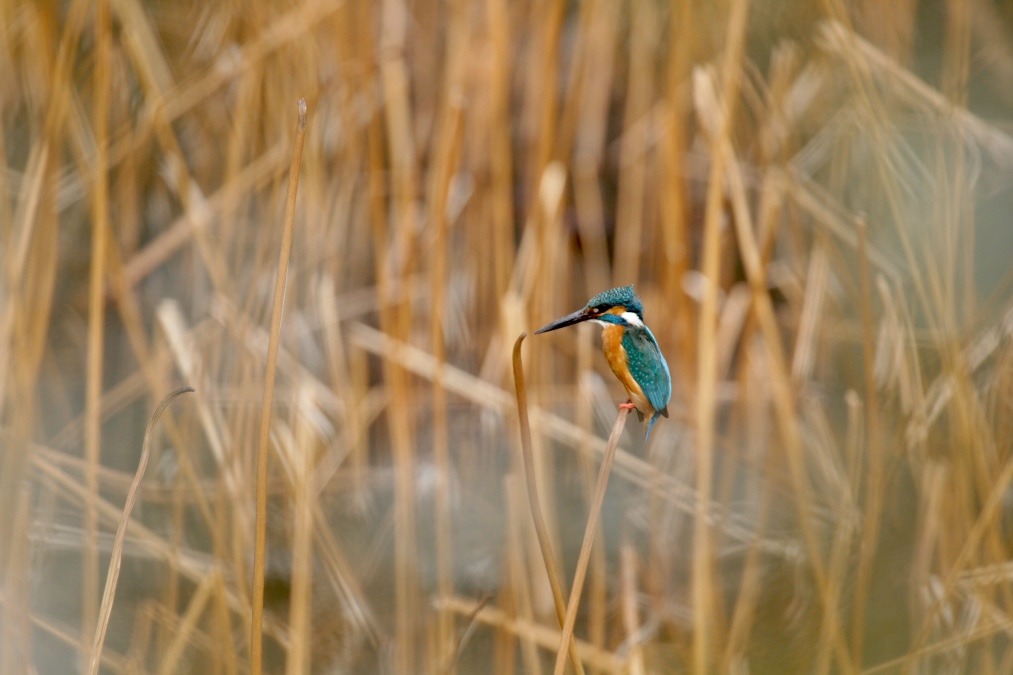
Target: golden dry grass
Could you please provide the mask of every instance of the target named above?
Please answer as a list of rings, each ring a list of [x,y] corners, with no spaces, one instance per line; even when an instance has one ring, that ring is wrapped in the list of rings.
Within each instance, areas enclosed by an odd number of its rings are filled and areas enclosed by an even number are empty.
[[[1013,13],[1006,2],[774,2],[355,1],[209,3],[114,0],[51,2],[0,2],[0,605],[0,673],[65,672],[88,664],[98,628],[103,672],[248,672],[256,659],[256,564],[264,556],[264,672],[549,673],[562,635],[524,487],[509,351],[517,335],[575,308],[606,286],[635,282],[676,379],[671,418],[657,425],[647,448],[632,424],[618,448],[579,599],[573,651],[587,672],[912,673],[1013,672],[1013,272],[1013,179]],[[555,562],[569,590],[619,393],[587,326],[525,342],[533,465]],[[271,327],[299,97],[309,103],[282,320]],[[197,388],[162,415],[125,537],[114,539],[141,452],[145,420],[164,395],[184,384]],[[258,447],[265,399],[270,406],[263,549],[257,543]],[[120,573],[109,614],[99,611],[109,564]]]

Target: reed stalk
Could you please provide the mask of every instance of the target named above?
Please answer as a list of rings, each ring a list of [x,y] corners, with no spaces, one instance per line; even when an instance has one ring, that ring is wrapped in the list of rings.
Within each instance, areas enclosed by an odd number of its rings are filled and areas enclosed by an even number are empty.
[[[275,380],[281,333],[282,317],[295,222],[295,211],[307,117],[307,106],[304,99],[298,101],[298,120],[289,177],[289,185],[275,287],[264,384],[257,458],[256,481],[256,510],[252,594],[252,611],[250,645],[250,671],[256,675],[263,671],[263,624],[264,584],[267,524],[267,499],[269,444]]]

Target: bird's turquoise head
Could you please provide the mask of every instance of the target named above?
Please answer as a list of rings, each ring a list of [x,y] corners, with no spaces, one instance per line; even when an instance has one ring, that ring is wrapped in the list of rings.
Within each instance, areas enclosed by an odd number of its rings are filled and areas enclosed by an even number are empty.
[[[628,285],[607,290],[591,298],[583,308],[548,324],[535,331],[536,335],[586,321],[595,321],[603,325],[643,326],[643,306],[632,285]]]

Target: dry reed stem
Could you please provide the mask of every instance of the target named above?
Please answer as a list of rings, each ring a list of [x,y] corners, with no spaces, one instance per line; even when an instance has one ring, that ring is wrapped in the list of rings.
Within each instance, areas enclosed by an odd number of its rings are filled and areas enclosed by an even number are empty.
[[[559,641],[559,632],[542,625],[511,617],[499,608],[487,606],[475,613],[479,603],[472,600],[456,597],[439,599],[436,604],[439,609],[445,608],[465,616],[474,616],[476,621],[513,633],[523,640],[531,642],[551,652],[557,648]],[[624,673],[625,662],[614,654],[583,641],[574,639],[573,645],[582,662],[586,662],[588,666],[607,673]]]
[[[154,427],[165,410],[174,399],[185,393],[195,392],[194,387],[186,386],[178,389],[163,398],[149,419],[145,433],[139,463],[127,494],[125,503],[116,532],[94,636],[91,645],[88,669],[89,675],[95,675],[100,667],[101,657],[122,563],[123,550],[126,532],[149,459]]]
[[[690,188],[685,176],[686,154],[692,139],[689,127],[692,120],[690,113],[691,75],[694,64],[694,3],[679,3],[677,12],[673,7],[669,19],[670,44],[666,83],[664,89],[672,109],[671,114],[665,115],[661,150],[661,184],[668,186],[660,196],[660,226],[664,256],[659,273],[661,290],[672,305],[671,316],[680,317],[674,327],[675,361],[688,382],[695,382],[697,378],[695,356],[698,352],[694,327],[690,318],[696,313],[691,300],[683,291],[683,284],[690,264],[692,244]]]
[[[645,205],[649,160],[632,135],[627,135],[622,142],[620,161],[623,170],[620,174],[616,209],[617,229],[621,228],[622,235],[615,238],[614,284],[634,282],[640,278],[640,260],[645,216],[647,212]],[[629,83],[623,114],[624,125],[628,130],[648,114],[654,86],[649,64],[658,39],[658,11],[654,3],[632,3],[631,31],[637,37],[629,41],[629,57],[627,79]]]
[[[98,495],[97,473],[101,460],[101,406],[105,336],[105,306],[103,288],[109,239],[109,179],[106,169],[96,171],[92,196],[92,245],[89,280],[88,335],[86,378],[85,456],[86,460],[85,481],[91,494]],[[106,0],[96,2],[95,31],[96,52],[95,93],[92,122],[96,138],[98,164],[104,167],[107,148],[107,135],[110,89],[110,37],[109,5]],[[83,552],[81,621],[83,656],[84,662],[97,663],[90,656],[91,643],[98,606],[98,583],[97,516],[93,501],[89,499],[85,505],[86,544]]]
[[[434,510],[437,570],[437,593],[441,596],[453,595],[453,542],[451,536],[451,464],[447,412],[447,392],[442,380],[446,359],[446,341],[443,328],[447,315],[448,244],[450,227],[448,207],[451,182],[458,166],[463,134],[463,97],[465,56],[469,35],[464,4],[459,0],[452,5],[447,81],[442,103],[441,125],[436,137],[435,158],[429,189],[430,218],[433,231],[430,297],[433,317],[430,323],[430,336],[433,353],[437,360],[437,371],[432,383],[432,406],[434,459],[440,483],[436,489]],[[437,618],[437,646],[434,662],[448,664],[445,672],[449,675],[456,673],[456,655],[454,651],[454,616],[448,612],[440,612]]]
[[[217,583],[214,589],[214,620],[219,632],[214,637],[217,644],[231,644],[233,637],[232,623],[226,598],[227,589],[221,575],[217,574],[215,578]],[[240,671],[237,661],[235,650],[231,649],[224,649],[220,651],[221,666],[219,671],[227,675],[234,675]]]
[[[253,577],[252,586],[252,613],[250,643],[250,662],[252,675],[259,675],[262,671],[262,644],[264,589],[264,568],[266,549],[267,507],[267,492],[270,425],[285,292],[294,229],[296,200],[307,116],[307,107],[304,98],[298,101],[298,120],[289,178],[289,184],[272,310],[271,326],[265,375],[257,458],[256,481],[256,510]]]
[[[544,518],[537,487],[533,454],[531,448],[531,438],[527,407],[527,400],[521,355],[521,347],[527,333],[521,333],[513,345],[513,372],[516,390],[518,418],[523,464],[530,510],[553,598],[558,621],[562,630],[566,624],[567,609],[548,530]],[[560,646],[565,645],[576,672],[580,675],[584,673],[583,666],[577,652],[571,629],[571,635],[564,634],[565,640]]]
[[[523,534],[528,531],[522,527],[522,520],[526,521],[520,493],[521,489],[519,478],[514,472],[504,477],[504,490],[507,507],[507,525],[508,587],[512,590],[513,614],[518,620],[531,624],[536,622],[533,606],[530,578],[525,565],[526,538]],[[520,640],[524,671],[532,675],[541,675],[542,670],[536,644],[528,640]]]
[[[574,46],[567,69],[560,69],[561,80],[566,80],[560,86],[566,93],[556,103],[562,108],[557,116],[553,142],[553,154],[555,158],[563,158],[572,156],[577,126],[577,121],[585,91],[587,77],[585,71],[589,58],[587,42],[579,41]],[[580,5],[576,19],[576,29],[582,34],[586,34],[591,20],[599,3],[587,2]],[[566,17],[564,6],[564,22]]]
[[[792,379],[798,383],[809,381],[815,363],[819,321],[824,309],[827,292],[827,276],[829,271],[827,235],[819,232],[813,246],[806,274],[807,282],[792,356],[791,371]]]
[[[857,233],[858,238],[863,364],[863,372],[865,388],[866,454],[868,466],[867,473],[866,501],[863,509],[864,521],[861,528],[858,569],[855,582],[851,637],[852,641],[852,659],[854,663],[861,663],[862,651],[866,621],[866,607],[871,573],[877,547],[884,500],[886,460],[885,454],[886,446],[879,443],[879,398],[873,370],[874,352],[874,339],[871,274],[866,253],[867,230],[864,220],[860,218]]]
[[[620,550],[621,613],[623,628],[627,637],[629,649],[629,655],[627,663],[627,672],[631,675],[646,675],[646,668],[643,648],[638,634],[639,630],[637,586],[637,555],[635,549],[629,544],[623,544]]]
[[[418,221],[415,206],[419,183],[418,150],[412,124],[413,102],[410,95],[406,43],[409,16],[407,4],[400,0],[386,0],[380,11],[381,32],[378,45],[372,45],[373,36],[368,31],[363,34],[360,47],[367,61],[379,60],[379,87],[382,93],[382,114],[369,129],[370,158],[372,211],[371,224],[374,235],[376,276],[382,302],[386,304],[403,278],[413,272]],[[412,410],[415,399],[410,383],[400,367],[384,362],[384,375],[391,397],[387,418],[391,438],[395,480],[394,523],[394,581],[395,605],[394,668],[400,672],[413,672],[416,668],[417,651],[414,619],[418,616],[419,602],[414,563],[418,551],[413,491],[415,475]],[[408,303],[388,305],[380,314],[381,328],[401,339],[408,339],[411,317]],[[388,192],[391,205],[385,203]]]
[[[585,252],[585,288],[594,289],[608,288],[613,275],[608,258],[605,201],[601,184],[603,171],[602,160],[608,139],[610,92],[615,79],[618,39],[617,21],[620,7],[616,2],[586,2],[582,7],[590,15],[587,20],[588,43],[596,46],[584,50],[583,65],[579,72],[582,99],[573,98],[573,103],[567,108],[576,116],[574,129],[572,171],[574,209],[582,243]]]
[[[606,623],[608,610],[605,547],[600,545],[592,548],[589,574],[588,605],[587,635],[590,642],[598,646],[604,645],[606,637]],[[594,397],[589,382],[593,372],[593,341],[594,327],[585,323],[577,326],[578,334],[577,372],[581,383],[579,395],[581,402],[576,412],[576,424],[587,431],[587,438],[591,437],[593,430]],[[594,494],[594,473],[591,453],[585,441],[579,449],[580,472],[586,500],[590,501]],[[596,529],[596,535],[600,540],[603,536],[601,523]]]
[[[299,675],[310,672],[311,664],[312,627],[310,623],[312,611],[313,543],[314,510],[316,493],[313,478],[313,469],[315,454],[311,450],[314,446],[313,431],[308,418],[312,415],[314,406],[312,390],[305,385],[299,389],[299,400],[295,433],[292,442],[286,443],[288,450],[286,458],[294,494],[292,500],[293,519],[291,588],[289,607],[290,646],[286,661],[286,675]]]
[[[823,618],[817,651],[816,663],[813,672],[820,673],[834,672],[831,668],[831,658],[835,642],[840,639],[837,632],[842,630],[839,625],[843,623],[836,615],[839,610],[841,597],[846,580],[846,574],[855,536],[851,523],[844,521],[834,534],[833,547],[830,558],[827,581],[828,587],[824,597]],[[861,663],[861,654],[853,648],[852,653],[853,663]],[[852,634],[852,641],[856,638]]]
[[[539,58],[529,60],[531,70],[529,74],[530,89],[527,93],[527,102],[531,109],[529,115],[533,119],[534,129],[529,130],[536,139],[530,155],[533,163],[528,168],[529,187],[533,195],[535,182],[540,183],[546,169],[555,157],[558,120],[558,99],[557,92],[559,85],[557,75],[560,71],[560,43],[566,3],[562,0],[547,0],[537,8],[543,11],[535,34]]]
[[[717,598],[714,579],[711,525],[702,515],[710,501],[713,477],[713,453],[716,406],[716,385],[718,377],[715,344],[718,314],[718,294],[721,266],[721,237],[720,226],[723,210],[725,164],[732,153],[724,151],[724,146],[731,145],[732,125],[741,74],[741,63],[749,5],[748,0],[734,0],[731,4],[727,28],[722,77],[722,90],[716,119],[711,124],[711,162],[705,211],[701,271],[704,283],[698,319],[696,402],[696,465],[697,515],[693,530],[692,583],[693,638],[692,653],[693,671],[705,674],[711,667],[712,643],[715,639]]]
[[[599,472],[594,495],[588,517],[570,593],[555,664],[554,675],[562,675],[565,667],[567,648],[571,643],[577,613],[580,603],[584,580],[586,574],[595,533],[598,527],[601,509],[619,439],[630,411],[629,407],[621,407],[615,423],[611,432],[605,454]]]

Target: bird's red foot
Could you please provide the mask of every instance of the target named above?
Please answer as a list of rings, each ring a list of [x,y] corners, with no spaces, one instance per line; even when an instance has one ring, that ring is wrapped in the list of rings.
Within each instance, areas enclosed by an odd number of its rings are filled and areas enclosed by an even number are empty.
[[[631,411],[636,408],[635,404],[630,401],[624,402],[626,403],[619,404],[618,408],[621,410],[625,409]]]

